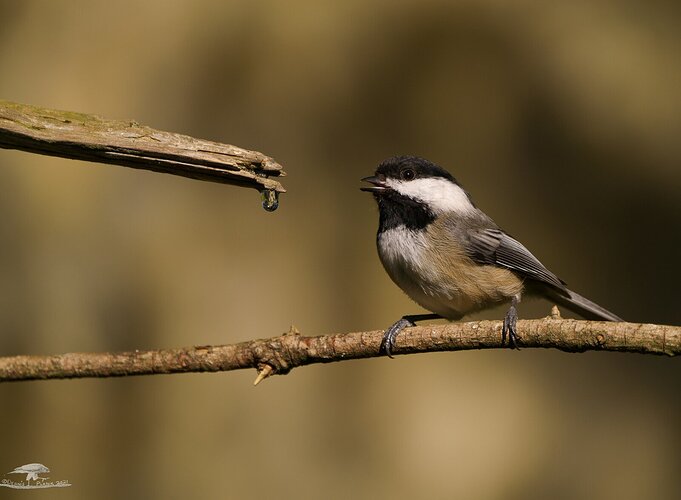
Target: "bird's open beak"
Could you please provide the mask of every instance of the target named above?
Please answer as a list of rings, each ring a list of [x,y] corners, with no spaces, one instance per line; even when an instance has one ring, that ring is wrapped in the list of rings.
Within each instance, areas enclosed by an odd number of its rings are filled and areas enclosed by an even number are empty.
[[[388,190],[388,187],[385,181],[376,176],[371,176],[360,179],[373,185],[371,186],[363,186],[359,189],[362,191],[378,193]]]

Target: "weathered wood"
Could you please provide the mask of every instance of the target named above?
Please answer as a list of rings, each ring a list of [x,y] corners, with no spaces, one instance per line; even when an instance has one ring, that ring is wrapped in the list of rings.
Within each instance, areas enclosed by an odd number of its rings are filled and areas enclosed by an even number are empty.
[[[103,163],[167,173],[196,179],[254,188],[261,191],[268,190],[279,193],[286,191],[279,182],[271,178],[285,175],[280,164],[264,154],[230,145],[198,139],[189,136],[157,130],[131,121],[111,120],[88,114],[42,108],[0,100],[0,148],[20,150],[33,153]]]

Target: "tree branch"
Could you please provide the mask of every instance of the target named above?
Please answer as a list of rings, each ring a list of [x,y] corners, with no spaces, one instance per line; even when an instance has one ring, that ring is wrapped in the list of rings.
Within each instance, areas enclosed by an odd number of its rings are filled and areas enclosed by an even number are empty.
[[[156,130],[131,121],[108,120],[94,115],[48,109],[0,100],[0,148],[21,150],[32,153],[111,164],[166,173],[202,180],[236,185],[277,193],[286,191],[280,183],[270,178],[286,175],[280,165],[271,158],[259,152],[242,149],[235,146],[197,139],[184,135]]]
[[[255,368],[259,373],[256,383],[273,374],[286,374],[293,368],[305,365],[383,356],[378,351],[384,331],[359,332],[312,337],[302,336],[292,327],[290,332],[281,336],[221,346],[202,346],[163,350],[116,353],[77,353],[49,356],[17,356],[0,358],[0,381],[122,376],[195,372],[211,372]],[[681,327],[664,325],[602,322],[561,319],[555,312],[552,316],[537,320],[522,320],[518,322],[518,330],[522,335],[521,346],[529,348],[554,348],[565,352],[606,351],[668,355],[673,356],[681,354]],[[497,321],[481,321],[416,327],[406,329],[399,335],[395,355],[444,351],[502,348],[501,335],[502,322]]]

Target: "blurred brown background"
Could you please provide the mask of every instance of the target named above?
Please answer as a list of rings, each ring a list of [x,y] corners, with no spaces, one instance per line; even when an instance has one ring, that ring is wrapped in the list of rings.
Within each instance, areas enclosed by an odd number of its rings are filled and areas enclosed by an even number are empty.
[[[288,171],[280,210],[266,214],[255,191],[132,170],[0,150],[0,355],[142,349],[231,342],[280,334],[294,322],[306,335],[384,328],[403,314],[420,312],[386,277],[373,248],[378,215],[372,199],[357,188],[383,158],[397,154],[422,155],[450,169],[484,210],[575,289],[632,321],[680,324],[679,228],[681,175],[681,10],[679,2],[541,1],[237,1],[60,2],[0,0],[0,96],[8,100],[138,121],[159,128],[256,149],[275,157]],[[74,486],[46,493],[52,498],[439,498],[498,499],[566,498],[661,499],[681,496],[681,364],[675,359],[601,353],[574,355],[530,349],[518,352],[466,352],[350,362],[303,368],[252,388],[255,372],[5,384],[0,387],[0,473],[29,462],[46,463],[54,480],[68,479]],[[524,302],[521,318],[548,314],[547,302]],[[17,498],[28,493],[0,489],[0,497]],[[501,319],[502,309],[476,316]]]

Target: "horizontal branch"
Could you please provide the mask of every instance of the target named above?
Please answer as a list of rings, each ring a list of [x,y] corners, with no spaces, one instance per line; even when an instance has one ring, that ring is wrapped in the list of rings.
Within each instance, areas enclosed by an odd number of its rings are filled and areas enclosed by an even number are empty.
[[[254,340],[231,345],[190,347],[174,349],[117,353],[77,353],[49,356],[17,356],[0,358],[0,381],[120,376],[198,372],[211,372],[255,368],[260,372],[255,383],[272,374],[285,374],[295,367],[318,363],[324,363],[382,356],[379,352],[383,331],[349,333],[311,337],[301,335],[292,327],[291,332],[274,338]],[[554,348],[565,352],[606,351],[668,355],[673,356],[681,354],[681,327],[647,324],[601,322],[563,319],[556,315],[542,319],[518,321],[518,330],[522,336],[520,346],[530,348]],[[398,337],[394,355],[445,351],[502,348],[501,331],[502,323],[498,321],[480,321],[415,327],[404,330]]]
[[[156,130],[132,121],[110,120],[93,115],[42,108],[0,100],[0,148],[20,150],[33,153],[123,166],[182,176],[202,180],[242,186],[279,193],[286,191],[279,182],[271,178],[285,175],[280,165],[271,158],[259,152],[247,150],[230,145],[198,139],[189,136]]]

